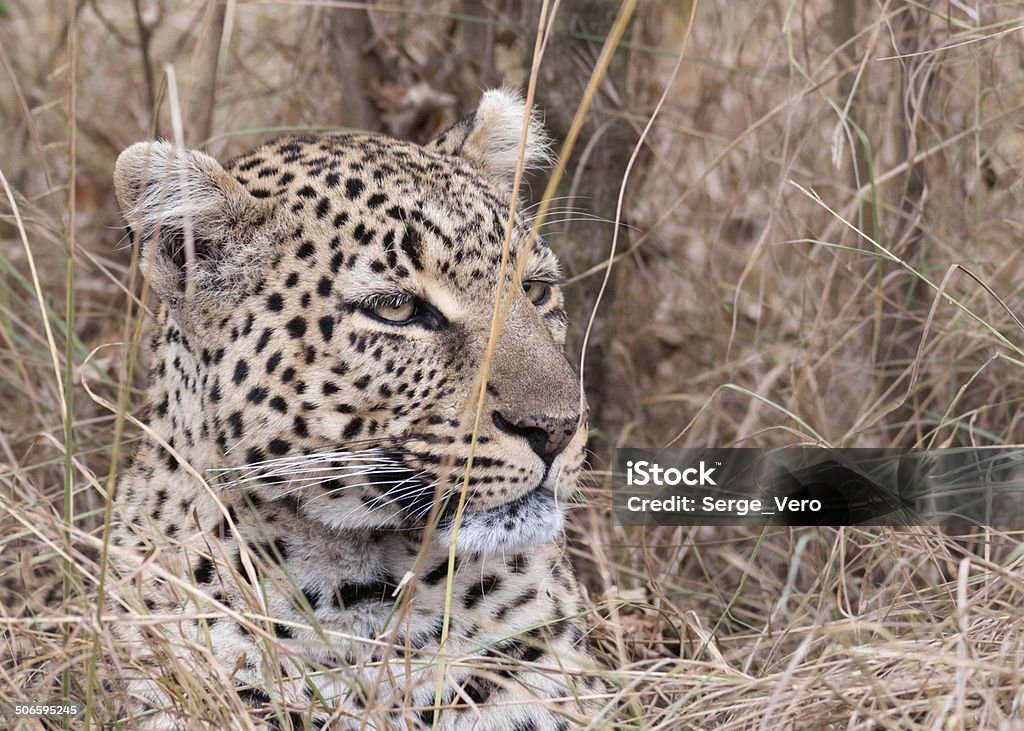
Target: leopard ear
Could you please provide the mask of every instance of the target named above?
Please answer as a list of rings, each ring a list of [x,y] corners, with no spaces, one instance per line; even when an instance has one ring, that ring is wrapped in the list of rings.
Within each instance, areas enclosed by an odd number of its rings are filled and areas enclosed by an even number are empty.
[[[522,98],[515,92],[508,89],[495,89],[485,92],[475,112],[459,122],[428,145],[432,149],[466,158],[491,182],[506,193],[511,192],[520,153],[520,147],[526,121],[526,143],[524,153],[524,168],[538,167],[550,162],[550,141],[536,112],[528,109]]]
[[[222,293],[240,286],[245,269],[252,269],[251,260],[258,242],[254,240],[255,228],[265,222],[269,213],[268,203],[253,198],[215,159],[202,152],[182,149],[166,141],[140,142],[124,150],[117,159],[114,175],[115,192],[127,223],[136,241],[141,242],[142,269],[149,274],[154,291],[161,297],[179,299],[184,292]]]

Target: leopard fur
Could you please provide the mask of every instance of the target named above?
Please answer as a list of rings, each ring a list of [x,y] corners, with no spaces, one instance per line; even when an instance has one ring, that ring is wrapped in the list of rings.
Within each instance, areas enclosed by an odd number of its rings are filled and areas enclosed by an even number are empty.
[[[127,586],[139,586],[148,613],[177,616],[175,656],[199,678],[229,678],[245,705],[261,708],[267,724],[340,728],[430,728],[436,719],[446,729],[562,730],[586,719],[591,686],[581,596],[560,541],[565,506],[577,486],[587,436],[585,400],[563,352],[566,322],[556,257],[542,238],[529,247],[529,220],[518,214],[512,222],[505,281],[498,283],[521,137],[527,166],[544,158],[543,130],[518,97],[506,91],[487,91],[475,113],[426,146],[367,134],[291,136],[268,142],[227,163],[163,142],[140,143],[122,152],[114,174],[117,194],[152,289],[162,303],[151,341],[146,435],[118,489],[120,508],[111,544],[123,577],[113,611],[136,608]],[[138,652],[131,693],[145,702],[149,726],[193,728],[203,723],[174,715],[147,629],[125,635]],[[490,363],[477,439],[472,440],[478,384],[499,289],[509,292]],[[471,448],[472,458],[461,521],[455,521]],[[443,633],[446,637],[439,711],[435,707]],[[450,595],[449,625],[442,622]]]

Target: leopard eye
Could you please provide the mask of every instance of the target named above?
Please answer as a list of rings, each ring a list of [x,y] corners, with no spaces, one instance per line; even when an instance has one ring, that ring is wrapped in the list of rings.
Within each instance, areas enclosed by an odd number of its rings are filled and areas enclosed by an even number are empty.
[[[416,313],[417,309],[415,300],[411,299],[401,301],[381,303],[373,307],[371,311],[373,315],[382,320],[396,324],[402,324],[411,320]]]
[[[539,306],[544,304],[551,297],[552,287],[550,283],[538,280],[524,280],[522,284],[524,292],[529,300],[535,305]]]

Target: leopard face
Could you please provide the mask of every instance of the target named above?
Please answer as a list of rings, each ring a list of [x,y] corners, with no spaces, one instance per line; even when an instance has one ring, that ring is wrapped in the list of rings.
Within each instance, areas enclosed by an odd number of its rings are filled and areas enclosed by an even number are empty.
[[[421,530],[434,519],[436,540],[448,545],[464,480],[466,485],[464,515],[457,529],[457,550],[487,555],[552,541],[562,529],[564,504],[575,488],[586,442],[586,408],[577,377],[563,355],[566,323],[557,259],[543,239],[529,245],[530,223],[518,213],[508,225],[520,138],[526,130],[525,163],[543,157],[542,133],[520,100],[505,92],[487,92],[476,113],[426,146],[373,135],[291,136],[265,144],[225,164],[165,142],[138,143],[121,154],[115,175],[118,197],[142,250],[141,264],[164,307],[154,342],[150,422],[179,456],[164,456],[160,469],[181,471],[185,460],[221,489],[243,491],[263,501],[291,501],[301,516],[336,530]],[[480,408],[482,363],[489,362]]]

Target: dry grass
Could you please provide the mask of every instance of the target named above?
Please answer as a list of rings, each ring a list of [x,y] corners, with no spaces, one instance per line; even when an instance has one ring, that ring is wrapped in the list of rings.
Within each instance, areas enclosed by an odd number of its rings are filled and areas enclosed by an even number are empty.
[[[569,536],[596,609],[593,620],[605,674],[615,689],[597,726],[618,722],[628,728],[1024,728],[1024,578],[1021,534],[987,530],[951,535],[928,529],[625,530],[611,523],[606,466],[612,446],[764,446],[811,442],[863,446],[1006,445],[1023,440],[1024,295],[1020,240],[1024,231],[1024,8],[1014,2],[699,1],[687,48],[682,49],[692,2],[649,1],[641,6],[596,99],[573,163],[600,153],[604,139],[627,140],[618,159],[627,160],[684,50],[685,58],[628,181],[617,253],[591,344],[604,360],[589,360],[586,378],[595,413],[593,475]],[[525,82],[539,4],[419,1],[365,13],[328,3],[229,2],[223,14],[199,0],[177,4],[3,0],[0,4],[0,166],[8,191],[0,200],[0,577],[19,598],[6,597],[0,618],[0,700],[32,699],[45,686],[91,700],[93,718],[107,719],[118,699],[95,679],[121,670],[122,654],[95,613],[97,562],[81,548],[98,545],[118,421],[104,401],[138,413],[138,283],[114,205],[109,171],[120,148],[172,128],[164,66],[174,65],[187,141],[224,158],[278,130],[368,127],[425,140],[470,107],[482,86]],[[573,221],[548,225],[546,233],[571,266],[568,297],[592,298],[605,271],[610,224]],[[552,40],[568,60],[558,93],[578,103],[607,29],[581,17]],[[244,725],[226,690],[171,662],[159,670],[176,683],[189,712],[215,726]],[[563,189],[578,210],[613,219],[619,176],[611,198],[570,164]],[[128,455],[139,433],[129,422],[118,449]]]

